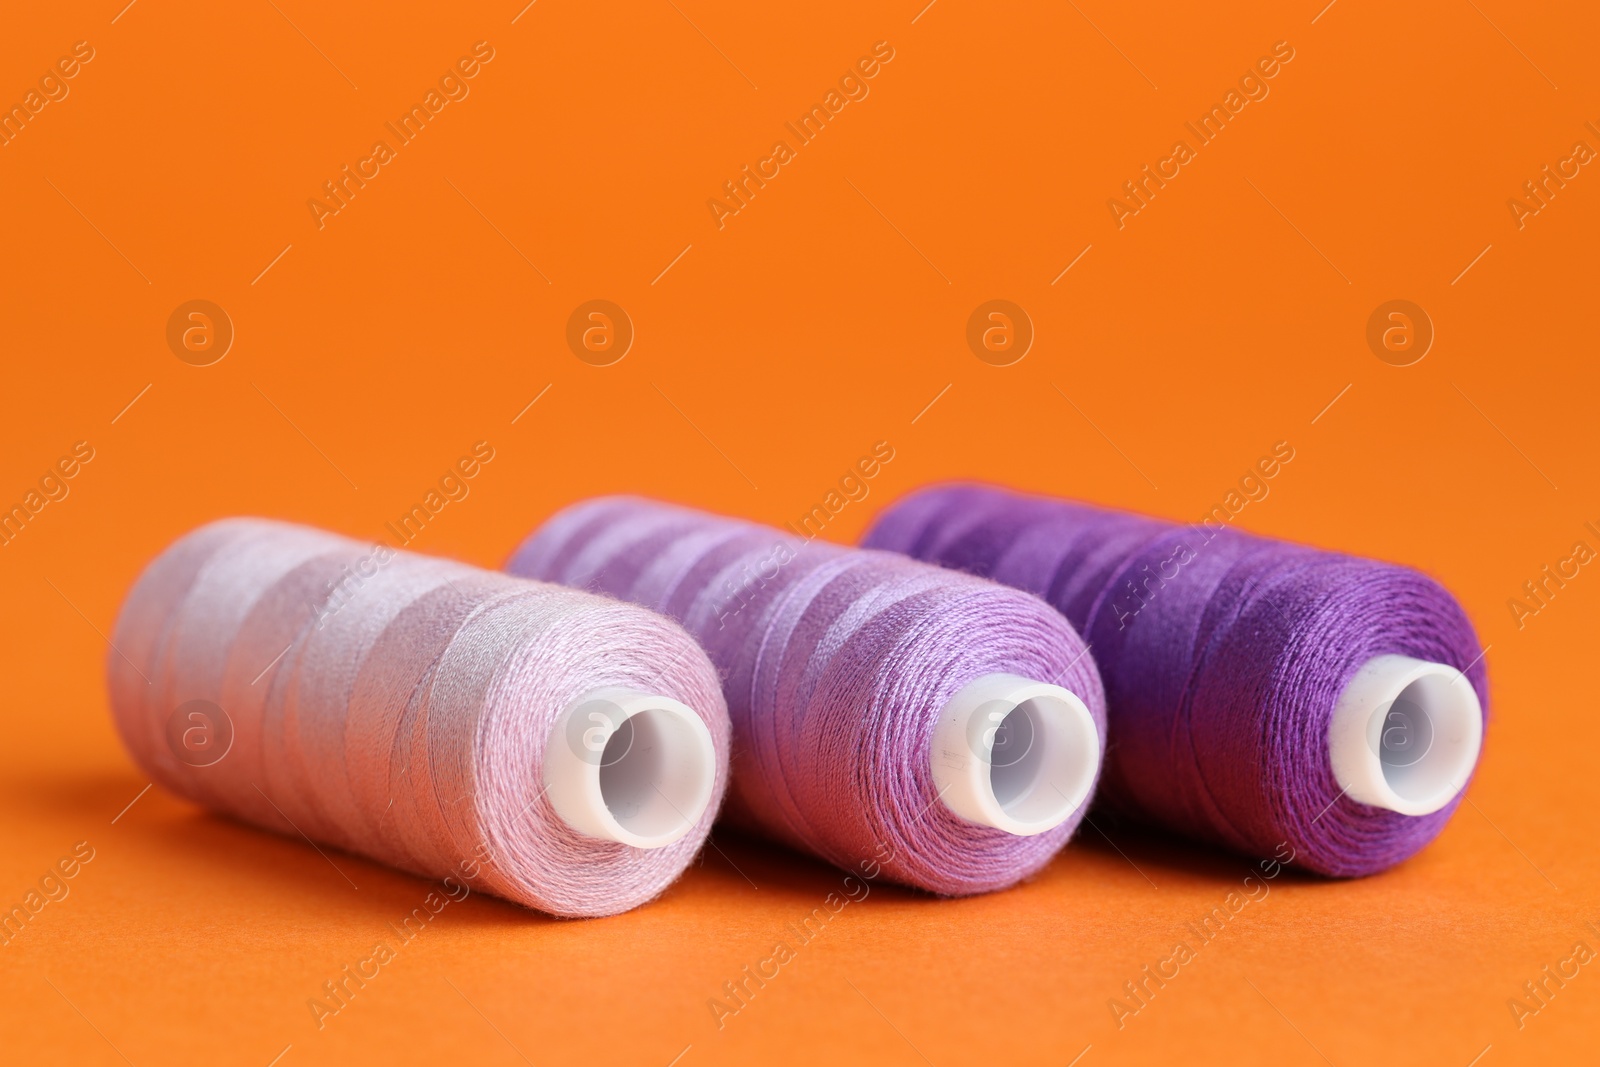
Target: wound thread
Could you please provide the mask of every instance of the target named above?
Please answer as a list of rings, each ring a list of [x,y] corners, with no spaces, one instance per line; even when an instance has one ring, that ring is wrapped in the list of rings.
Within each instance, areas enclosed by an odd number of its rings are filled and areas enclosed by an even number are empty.
[[[1479,640],[1459,603],[1437,583],[1414,570],[1204,525],[1183,526],[1080,504],[977,486],[943,486],[915,492],[881,513],[862,543],[980,575],[1038,594],[1060,610],[1088,639],[1106,684],[1111,742],[1100,796],[1112,810],[1259,858],[1288,841],[1301,865],[1327,875],[1354,876],[1380,871],[1413,855],[1439,834],[1458,804],[1477,756],[1488,699]],[[1335,710],[1360,671],[1391,662],[1381,657],[1407,657],[1434,688],[1374,685],[1379,698],[1353,733],[1375,745],[1360,795],[1381,800],[1385,775],[1395,784],[1395,810],[1355,799],[1335,772],[1329,746]]]
[[[690,863],[707,835],[726,784],[729,725],[715,671],[692,639],[670,620],[627,604],[446,561],[364,544],[305,527],[256,519],[230,519],[206,525],[180,539],[148,565],[123,603],[107,664],[112,710],[119,734],[138,765],[167,788],[215,811],[297,839],[302,836],[432,878],[451,877],[517,903],[562,916],[614,915],[657,896]],[[579,777],[621,779],[633,795],[615,819],[660,847],[640,847],[582,833],[559,815],[547,791],[546,758],[557,753],[578,763]],[[609,739],[621,733],[654,738],[682,766],[704,756],[703,778],[670,781],[647,745],[617,754]],[[601,690],[618,699],[592,708],[606,723],[596,736],[567,728],[569,710]],[[681,828],[654,809],[644,788],[660,782],[683,811]],[[226,749],[203,749],[226,733]],[[610,713],[629,698],[639,706]]]
[[[1043,682],[1039,706],[1024,711],[1012,729],[1038,724],[1038,741],[1074,752],[1084,781],[1061,781],[1061,792],[1087,795],[1097,774],[1104,723],[1104,692],[1081,639],[1059,615],[1037,599],[1002,586],[890,555],[804,540],[763,526],[636,498],[612,497],[583,502],[558,513],[525,541],[506,564],[512,573],[606,593],[671,615],[699,640],[721,674],[733,725],[736,752],[726,817],[732,823],[845,867],[890,853],[884,876],[938,893],[956,896],[1004,888],[1039,870],[1067,840],[1083,815],[1083,800],[1042,816],[1063,819],[1047,830],[1011,832],[965,818],[941,802],[933,760],[992,759],[1007,746],[995,737],[1015,700],[958,737],[955,752],[935,751],[934,738],[944,707],[972,681],[996,674]],[[1015,772],[1000,768],[998,791],[1007,798],[1054,787],[1048,773],[1027,762],[1032,745],[1015,743]],[[1083,733],[1053,726],[1061,701],[1055,686],[1080,703],[1093,751],[1084,752]],[[1038,813],[1023,806],[1018,821]]]

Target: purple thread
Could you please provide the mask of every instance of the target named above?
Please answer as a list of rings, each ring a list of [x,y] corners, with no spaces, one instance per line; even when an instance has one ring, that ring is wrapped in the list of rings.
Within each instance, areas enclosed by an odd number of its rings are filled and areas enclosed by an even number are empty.
[[[941,706],[969,681],[992,672],[1007,672],[1060,685],[1084,700],[1104,738],[1104,693],[1078,635],[1046,604],[1007,588],[887,554],[803,540],[770,528],[635,498],[611,496],[572,506],[548,520],[506,563],[512,573],[604,592],[671,615],[699,640],[722,676],[734,732],[732,779],[724,815],[733,823],[848,868],[892,850],[886,877],[949,896],[1001,889],[1039,870],[1066,841],[1082,817],[1082,808],[1049,832],[1025,838],[966,821],[940,804],[930,768],[931,737]]]
[[[942,486],[918,491],[882,512],[862,543],[984,576],[1042,595],[1074,624],[1089,643],[1106,685],[1110,734],[1101,801],[1119,812],[1252,855],[1267,856],[1286,840],[1306,867],[1328,875],[1355,876],[1377,872],[1410,857],[1439,834],[1462,797],[1429,816],[1406,816],[1343,797],[1330,767],[1326,740],[1333,707],[1345,685],[1368,659],[1386,652],[1446,664],[1464,672],[1487,710],[1487,679],[1476,635],[1459,603],[1434,580],[1407,568],[1257,537],[1207,524],[1186,526],[988,487]]]

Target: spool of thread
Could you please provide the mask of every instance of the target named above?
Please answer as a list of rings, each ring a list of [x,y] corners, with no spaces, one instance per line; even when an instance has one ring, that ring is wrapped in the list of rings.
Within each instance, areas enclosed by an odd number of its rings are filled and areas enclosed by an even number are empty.
[[[122,606],[107,667],[114,720],[131,755],[153,779],[201,805],[267,829],[328,844],[433,878],[448,878],[552,914],[575,917],[617,914],[657,896],[691,861],[708,833],[726,783],[729,724],[715,671],[697,645],[674,622],[631,605],[278,522],[235,518],[206,525],[175,542],[145,569]]]
[[[1091,659],[1071,627],[1038,599],[1001,586],[882,553],[806,541],[771,528],[635,498],[613,497],[578,504],[554,516],[516,551],[506,566],[516,574],[602,591],[673,616],[699,640],[721,673],[734,729],[733,783],[725,816],[730,822],[847,868],[880,864],[886,878],[946,895],[986,892],[1013,884],[1046,864],[1079,823],[1098,772],[1104,726],[1103,693]]]
[[[1354,876],[1380,871],[1415,854],[1443,829],[1477,763],[1485,720],[1486,676],[1477,637],[1461,606],[1438,583],[1414,570],[1244,534],[1207,523],[1188,526],[987,487],[951,486],[921,490],[885,510],[863,543],[991,578],[1043,596],[1080,629],[1098,662],[1107,690],[1110,746],[1101,798],[1114,810],[1258,857],[1276,854],[1287,841],[1298,864],[1327,875]]]

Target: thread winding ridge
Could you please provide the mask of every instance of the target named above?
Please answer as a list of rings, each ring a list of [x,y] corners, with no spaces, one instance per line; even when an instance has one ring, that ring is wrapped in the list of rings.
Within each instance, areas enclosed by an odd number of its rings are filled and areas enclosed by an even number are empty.
[[[199,804],[275,832],[311,838],[427,877],[450,877],[501,897],[560,916],[614,915],[657,896],[691,861],[708,833],[726,784],[729,725],[715,671],[691,638],[668,619],[616,601],[268,520],[230,519],[206,525],[181,538],[149,564],[124,600],[107,665],[114,723],[134,760],[156,781]],[[624,686],[673,698],[693,709],[711,733],[717,771],[710,804],[685,836],[664,848],[643,849],[579,834],[558,817],[545,793],[541,770],[546,745],[566,743],[552,725],[578,698],[604,686]],[[193,721],[232,739],[226,750],[198,760],[186,747],[186,717],[196,701],[209,710]]]
[[[1336,877],[1379,872],[1411,856],[1438,835],[1461,799],[1460,792],[1440,810],[1416,817],[1362,804],[1345,795],[1329,766],[1328,735],[1335,702],[1362,665],[1381,654],[1401,655],[1453,667],[1487,710],[1486,672],[1475,632],[1458,602],[1435,581],[1411,569],[1262,538],[1207,524],[1187,526],[989,487],[958,485],[919,490],[882,512],[862,543],[983,576],[1041,595],[1077,626],[1092,648],[1106,686],[1111,738],[1100,797],[1114,810],[1255,856],[1267,856],[1286,840],[1307,868]]]
[[[999,890],[1035,872],[1065,843],[1083,816],[1082,806],[1054,829],[1026,838],[966,821],[941,805],[930,767],[932,736],[941,707],[969,681],[1002,671],[1059,685],[1083,700],[1104,738],[1104,696],[1098,676],[1079,636],[1049,606],[1016,590],[887,554],[807,541],[767,527],[636,498],[612,497],[583,502],[558,513],[525,541],[506,564],[512,573],[605,592],[677,618],[698,639],[721,674],[733,725],[736,752],[726,816],[731,822],[847,868],[892,849],[887,878],[949,896]]]

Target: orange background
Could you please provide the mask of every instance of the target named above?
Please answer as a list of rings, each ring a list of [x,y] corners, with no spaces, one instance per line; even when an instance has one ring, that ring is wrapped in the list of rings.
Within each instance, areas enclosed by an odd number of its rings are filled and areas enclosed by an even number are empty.
[[[18,100],[80,39],[96,55],[0,154],[5,217],[0,502],[20,501],[52,462],[86,439],[96,456],[0,555],[5,744],[0,747],[0,899],[8,908],[81,839],[96,856],[0,955],[0,1042],[14,1061],[52,1049],[78,1063],[394,1063],[803,1062],[1101,1064],[1224,1058],[1230,1063],[1531,1063],[1593,1055],[1600,981],[1591,964],[1519,1029],[1506,1002],[1581,939],[1600,949],[1592,667],[1600,581],[1585,569],[1519,629],[1506,603],[1600,521],[1595,458],[1594,257],[1600,182],[1587,166],[1520,230],[1505,203],[1600,121],[1593,10],[1503,3],[1238,5],[1203,13],[1110,4],[828,3],[791,7],[706,2],[437,4],[350,12],[297,0],[227,4],[112,1],[18,7],[0,38],[0,100]],[[354,890],[311,848],[224,822],[150,790],[114,738],[103,688],[104,636],[137,569],[182,531],[224,514],[270,514],[375,539],[479,439],[497,456],[414,546],[492,566],[553,509],[591,494],[633,490],[777,523],[799,517],[880,439],[897,456],[824,535],[849,541],[887,500],[930,480],[972,475],[1191,521],[1281,439],[1298,453],[1239,526],[1426,567],[1464,599],[1488,645],[1495,717],[1470,799],[1435,845],[1399,869],[1352,884],[1284,877],[1119,1031],[1106,1003],[1240,882],[1247,863],[1121,827],[1075,842],[1033,883],[984,898],[945,902],[883,886],[842,914],[720,1031],[706,1003],[837,886],[838,871],[728,834],[658,902],[612,920],[557,923],[478,896],[450,908],[319,1032],[305,1002],[423,899],[425,882],[340,854]],[[469,87],[320,231],[305,204],[480,39],[496,51]],[[719,231],[705,203],[881,40],[896,51],[869,88]],[[1105,204],[1282,39],[1296,52],[1256,101],[1120,231]],[[566,317],[593,297],[625,307],[638,336],[624,360],[596,368],[567,350]],[[1017,302],[1037,329],[1026,359],[995,368],[966,348],[966,317],[992,297]],[[1425,308],[1438,337],[1415,366],[1387,366],[1365,343],[1368,314],[1394,297]],[[238,336],[215,366],[187,366],[164,340],[173,308],[198,297],[225,308]]]

